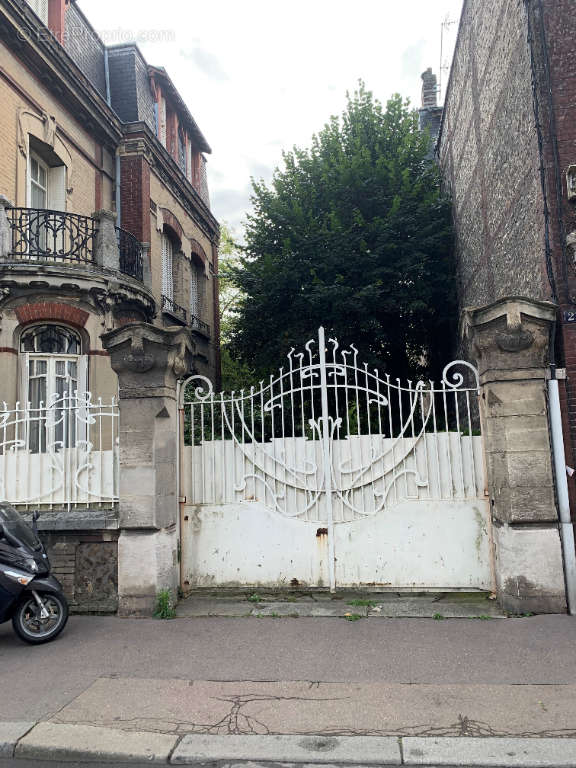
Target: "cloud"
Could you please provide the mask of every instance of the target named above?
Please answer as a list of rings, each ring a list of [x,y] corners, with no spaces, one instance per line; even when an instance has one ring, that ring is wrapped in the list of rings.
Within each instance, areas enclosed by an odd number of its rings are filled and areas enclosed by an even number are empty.
[[[423,59],[423,55],[426,48],[426,42],[423,38],[403,50],[401,59],[402,67],[402,75],[412,78],[415,74],[419,74],[424,70]]]
[[[251,161],[249,166],[250,168],[250,176],[258,180],[263,179],[267,182],[271,180],[273,174],[274,168],[268,165],[262,163],[258,161]]]
[[[233,226],[238,226],[241,222],[246,212],[250,207],[249,199],[251,192],[251,188],[247,186],[242,190],[234,189],[230,188],[211,190],[211,208],[217,219],[228,221]]]
[[[212,53],[199,46],[196,46],[188,51],[181,50],[181,55],[185,58],[193,61],[197,68],[209,78],[220,81],[225,81],[229,80],[229,76],[221,65],[217,57]]]

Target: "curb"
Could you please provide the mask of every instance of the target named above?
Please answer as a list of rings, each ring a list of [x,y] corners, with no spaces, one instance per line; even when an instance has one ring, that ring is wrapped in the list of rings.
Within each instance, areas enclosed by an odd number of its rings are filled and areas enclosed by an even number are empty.
[[[22,722],[0,722],[0,758],[21,758],[62,762],[72,761],[135,762],[170,765],[200,765],[234,761],[250,763],[255,767],[260,764],[282,763],[286,766],[312,765],[389,766],[454,766],[478,768],[576,768],[576,738],[520,738],[329,736],[275,735],[223,735],[189,734],[183,736],[147,731],[128,731],[88,725]]]

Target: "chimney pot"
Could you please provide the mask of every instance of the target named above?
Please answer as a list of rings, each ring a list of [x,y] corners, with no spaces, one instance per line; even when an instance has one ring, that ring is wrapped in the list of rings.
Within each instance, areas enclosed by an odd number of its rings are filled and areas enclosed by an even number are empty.
[[[421,76],[423,82],[422,89],[422,108],[437,107],[437,78],[430,66]]]

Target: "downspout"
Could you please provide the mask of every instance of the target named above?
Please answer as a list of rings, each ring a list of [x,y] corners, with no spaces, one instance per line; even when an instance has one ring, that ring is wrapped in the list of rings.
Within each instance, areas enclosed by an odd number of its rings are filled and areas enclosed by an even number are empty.
[[[568,611],[569,615],[576,615],[576,554],[574,534],[574,528],[571,520],[562,423],[558,383],[554,353],[555,323],[551,330],[551,345],[550,379],[548,381],[548,389],[549,413],[558,506],[560,533],[562,548]]]
[[[111,106],[110,76],[109,69],[108,48],[104,45],[104,59],[105,77],[106,99],[108,105]]]
[[[115,178],[115,192],[116,212],[117,220],[116,225],[121,228],[122,225],[120,188],[121,186],[121,168],[120,155],[116,153]]]

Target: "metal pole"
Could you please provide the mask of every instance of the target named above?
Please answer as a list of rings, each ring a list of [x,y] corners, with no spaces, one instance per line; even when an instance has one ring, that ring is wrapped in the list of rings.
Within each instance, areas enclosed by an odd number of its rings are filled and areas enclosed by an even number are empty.
[[[330,451],[330,444],[331,440],[329,414],[326,363],[325,332],[321,326],[318,332],[320,369],[322,424],[323,457],[324,467],[324,489],[326,498],[327,514],[328,546],[328,560],[330,592],[334,593],[336,588],[335,569],[335,555],[332,486],[332,465]]]
[[[576,559],[574,545],[574,533],[570,511],[561,414],[558,385],[558,381],[555,377],[555,371],[552,367],[552,374],[554,378],[549,379],[548,386],[551,432],[559,513],[560,531],[563,552],[568,608],[568,612],[572,615],[576,615]]]

